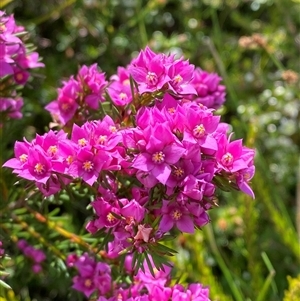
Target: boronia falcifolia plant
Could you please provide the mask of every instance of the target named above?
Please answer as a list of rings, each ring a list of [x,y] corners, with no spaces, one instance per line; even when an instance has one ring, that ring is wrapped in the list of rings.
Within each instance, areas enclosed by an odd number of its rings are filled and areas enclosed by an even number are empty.
[[[31,45],[25,43],[27,33],[23,26],[18,26],[16,23],[13,15],[8,15],[4,12],[0,10],[0,80],[1,78],[0,87],[0,116],[3,121],[7,118],[11,118],[18,119],[22,117],[21,108],[23,105],[23,100],[20,91],[27,82],[30,76],[30,69],[44,67],[44,64],[40,62],[38,53],[33,51],[35,48]]]
[[[228,191],[235,189],[255,197],[249,185],[254,173],[254,150],[244,146],[241,140],[234,140],[228,124],[222,123],[216,111],[225,101],[225,87],[220,84],[221,78],[216,74],[207,72],[172,54],[155,53],[147,46],[125,67],[118,67],[117,73],[108,79],[96,64],[81,67],[76,75],[69,78],[58,90],[58,98],[46,106],[54,121],[46,134],[38,135],[31,141],[15,141],[14,150],[15,157],[4,163],[3,167],[11,168],[18,178],[24,179],[31,188],[27,190],[28,195],[39,192],[46,201],[54,195],[73,192],[83,187],[87,188],[93,213],[85,225],[87,231],[98,238],[98,246],[87,252],[66,254],[66,264],[73,275],[73,288],[98,301],[136,300],[209,300],[209,288],[195,282],[186,287],[172,281],[170,257],[177,252],[168,246],[168,240],[174,240],[181,233],[193,233],[210,222],[208,211],[216,206],[216,188]],[[6,68],[5,74],[1,74],[5,87],[13,87],[18,77],[15,72],[27,76],[23,53],[19,53],[11,44],[20,42],[10,25],[13,19],[1,12],[1,62]],[[19,239],[18,246],[33,262],[33,271],[38,274],[42,269],[41,264],[45,259],[41,251],[28,246],[27,242]],[[35,53],[30,55],[32,64],[28,68],[41,66]]]

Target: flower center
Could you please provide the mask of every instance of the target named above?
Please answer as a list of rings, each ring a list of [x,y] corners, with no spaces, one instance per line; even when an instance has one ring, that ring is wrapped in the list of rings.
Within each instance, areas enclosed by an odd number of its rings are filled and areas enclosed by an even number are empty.
[[[22,73],[20,72],[16,74],[15,75],[15,76],[18,81],[22,81],[24,77]]]
[[[129,86],[130,84],[130,80],[128,79],[125,80],[121,83],[126,86]]]
[[[94,164],[90,161],[85,161],[83,164],[83,169],[87,172],[91,172],[93,170],[94,166]]]
[[[61,104],[61,110],[65,112],[66,112],[70,109],[70,105],[68,103],[65,103]]]
[[[44,173],[45,172],[45,168],[43,164],[39,163],[37,163],[34,167],[34,171],[35,173],[40,175]]]
[[[180,178],[181,177],[184,175],[184,170],[182,168],[178,167],[174,167],[173,174],[176,178]]]
[[[0,32],[3,33],[7,30],[7,26],[6,28],[5,24],[1,24],[0,27]]]
[[[181,83],[183,79],[179,73],[178,75],[176,75],[173,79],[173,84],[176,84],[174,85],[179,84]]]
[[[109,126],[109,130],[113,133],[117,132],[117,128],[114,126]]]
[[[73,156],[69,155],[66,159],[67,164],[69,165],[73,162],[74,158]]]
[[[92,283],[91,279],[86,279],[84,282],[84,286],[88,288],[90,288],[92,284]]]
[[[105,135],[100,135],[98,141],[99,144],[104,145],[107,140],[107,136]]]
[[[233,161],[233,157],[231,153],[228,152],[222,156],[221,162],[224,166],[228,166],[232,165]]]
[[[82,138],[78,140],[78,145],[82,147],[86,146],[87,144],[87,140],[84,138]]]
[[[28,155],[27,154],[23,154],[19,156],[19,160],[23,163],[25,163],[27,161],[28,157]]]
[[[158,83],[158,79],[156,74],[152,72],[148,72],[146,77],[146,81],[148,85],[156,85]]]
[[[175,112],[175,108],[173,107],[169,108],[168,107],[168,111],[170,114],[174,114]]]
[[[51,156],[55,155],[57,153],[58,149],[56,145],[53,145],[49,147],[47,151]]]
[[[196,126],[195,127],[193,130],[193,134],[196,138],[200,138],[204,136],[205,134],[205,128],[203,124],[200,124]]]
[[[152,155],[152,161],[155,163],[159,164],[163,163],[165,158],[165,154],[161,151],[157,152]]]
[[[107,214],[107,220],[109,223],[113,223],[116,219],[111,212]]]
[[[181,218],[182,214],[179,210],[175,209],[177,210],[173,210],[171,214],[171,215],[174,220],[179,220]]]
[[[120,100],[124,101],[127,100],[128,97],[127,96],[125,93],[120,93],[119,96]]]

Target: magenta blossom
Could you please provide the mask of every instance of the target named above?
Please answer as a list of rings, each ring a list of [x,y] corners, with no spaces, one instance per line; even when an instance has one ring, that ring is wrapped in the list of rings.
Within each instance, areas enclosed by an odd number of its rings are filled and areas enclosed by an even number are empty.
[[[170,202],[165,200],[163,200],[163,205],[161,211],[162,214],[162,218],[160,222],[159,229],[163,232],[167,232],[169,231],[176,225],[179,230],[183,232],[190,233],[194,233],[194,226],[193,219],[190,214],[187,208],[174,202]]]
[[[79,83],[80,87],[82,91],[81,92],[84,96],[84,102],[91,108],[95,110],[99,109],[99,102],[103,102],[105,100],[104,95],[104,89],[107,83],[105,79],[105,73],[99,72],[97,64],[93,64],[92,66],[88,67],[84,65],[78,72],[76,79]]]
[[[225,97],[226,93],[225,90],[225,86],[219,84],[221,79],[217,74],[213,73],[209,73],[197,67],[194,72],[194,76],[190,83],[193,85],[197,92],[197,96],[190,97],[197,102],[202,104],[209,108],[218,109],[225,101]]]
[[[0,113],[2,112],[6,113],[8,117],[15,119],[19,119],[22,118],[21,108],[23,105],[23,99],[19,97],[14,98],[16,99],[10,98],[0,98]],[[1,66],[0,68],[1,70]]]
[[[153,92],[162,89],[164,85],[170,81],[165,64],[164,65],[165,57],[163,54],[156,54],[150,50],[147,46],[146,49],[140,52],[137,58],[132,61],[128,68],[129,72],[133,78],[139,85],[138,89],[141,94],[145,92]]]
[[[196,91],[192,84],[190,84],[190,82],[193,76],[194,69],[194,65],[189,64],[189,62],[182,59],[172,62],[168,70],[168,74],[171,80],[170,79],[169,85],[170,89],[176,94],[183,95],[192,94],[196,95]]]
[[[88,150],[83,148],[84,149],[80,149],[77,155],[77,159],[76,164],[77,164],[78,176],[82,178],[87,184],[92,185],[96,182],[102,169],[108,166],[111,160],[111,157],[104,151],[99,151],[95,154],[92,152]]]
[[[57,100],[53,101],[44,108],[49,111],[53,115],[54,119],[59,121],[63,124],[65,124],[73,118],[75,114],[78,107],[77,99],[80,92],[80,87],[77,81],[73,77],[67,82],[63,82],[64,85],[62,89],[58,89],[58,96]]]
[[[153,127],[147,127],[143,132],[146,145],[142,152],[136,157],[133,163],[132,167],[145,172],[151,173],[157,180],[165,185],[172,171],[171,165],[177,163],[186,150],[170,130],[168,123],[163,123],[161,124],[157,124]]]
[[[118,67],[116,76],[115,74],[110,78],[111,82],[111,83],[107,90],[113,103],[118,106],[124,106],[126,105],[132,101],[132,93],[130,83],[130,76],[127,69],[126,69],[122,67]]]

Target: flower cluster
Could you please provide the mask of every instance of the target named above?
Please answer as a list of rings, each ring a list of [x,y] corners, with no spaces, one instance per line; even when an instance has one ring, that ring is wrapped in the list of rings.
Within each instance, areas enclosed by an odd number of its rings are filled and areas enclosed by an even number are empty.
[[[109,94],[114,104],[119,106],[123,106],[129,103],[133,100],[132,96],[132,92],[130,88],[130,75],[136,83],[136,88],[134,91],[140,94],[149,93],[153,93],[157,97],[167,92],[179,98],[186,98],[194,100],[198,103],[202,104],[209,108],[218,109],[225,101],[225,86],[219,84],[221,79],[217,74],[205,72],[199,68],[195,68],[192,64],[182,58],[176,60],[174,55],[156,54],[150,48],[146,47],[145,50],[141,51],[137,58],[133,59],[126,69],[119,66],[117,74],[111,77],[111,83],[108,89]]]
[[[17,242],[17,247],[22,251],[25,256],[31,260],[32,264],[32,271],[37,274],[38,272],[39,274],[42,270],[42,265],[41,267],[42,262],[46,259],[46,257],[43,251],[35,248],[32,246],[28,244],[28,242],[23,239],[22,239]]]
[[[254,174],[254,150],[245,147],[241,140],[233,140],[227,124],[221,122],[215,111],[225,100],[225,90],[216,74],[209,74],[197,68],[181,58],[176,60],[173,55],[157,54],[146,47],[126,68],[119,67],[116,75],[112,76],[109,83],[105,82],[104,74],[98,71],[96,63],[90,67],[83,66],[76,77],[71,77],[60,90],[57,100],[49,104],[47,108],[61,125],[65,125],[64,130],[55,131],[51,130],[43,135],[38,135],[31,141],[16,142],[14,149],[15,156],[2,166],[10,168],[20,177],[33,182],[46,197],[58,193],[67,186],[80,182],[93,193],[91,205],[95,216],[87,222],[86,228],[89,233],[102,235],[106,244],[105,256],[112,260],[130,253],[133,257],[134,274],[138,277],[145,254],[151,257],[153,265],[164,272],[162,255],[171,255],[175,252],[164,245],[163,241],[177,236],[179,232],[192,233],[209,222],[208,210],[215,206],[216,188],[240,190],[254,198],[249,183]],[[98,264],[85,255],[73,259],[73,265],[80,271],[72,286],[89,296],[96,290],[105,296],[112,287],[109,266]],[[185,290],[181,285],[165,288],[164,284],[158,288],[143,284],[144,289],[158,293],[157,297],[126,295],[124,300],[208,300],[206,290],[200,285],[191,285]],[[86,121],[92,109],[99,109],[101,119]],[[105,108],[111,108],[110,115],[106,114],[102,104],[106,100]],[[104,296],[98,300],[105,301]],[[145,283],[139,279],[137,283]]]
[[[156,270],[153,275],[150,271],[146,262],[144,262],[143,267],[134,277],[131,283],[119,281],[113,281],[111,275],[111,270],[108,264],[97,261],[85,253],[79,257],[75,254],[70,254],[67,259],[67,266],[74,267],[77,271],[77,275],[73,277],[73,288],[89,297],[93,294],[97,293],[98,301],[152,301],[187,300],[209,301],[209,289],[198,283],[189,284],[187,288],[180,284],[171,285],[171,267],[165,265],[163,270]],[[132,256],[126,256],[124,273],[129,276],[132,271]]]
[[[39,62],[39,56],[37,52],[31,52],[21,38],[24,33],[24,27],[16,25],[13,14],[8,16],[5,12],[0,11],[0,77],[1,81],[0,94],[0,112],[4,112],[11,118],[21,118],[22,116],[20,109],[23,104],[23,99],[16,94],[16,86],[24,86],[28,80],[30,75],[29,70],[33,68],[44,67],[43,63]]]
[[[79,71],[75,79],[73,76],[67,81],[63,82],[63,87],[58,90],[58,95],[57,99],[53,101],[46,106],[46,110],[48,110],[56,121],[64,125],[74,118],[77,122],[81,122],[85,120],[89,117],[89,110],[99,110],[99,103],[105,100],[104,96],[106,84],[105,75],[104,73],[98,70],[97,64],[93,64],[91,67],[83,66]]]
[[[69,267],[73,267],[77,269],[78,275],[73,278],[73,288],[83,293],[88,297],[94,292],[97,291],[101,295],[105,295],[111,291],[112,287],[111,270],[108,264],[96,261],[86,253],[82,254],[84,255],[79,256],[72,254],[68,256],[67,260],[67,264]]]
[[[75,77],[71,76],[68,81],[63,81],[63,87],[58,89],[58,94],[57,99],[48,104],[46,108],[51,114],[54,120],[58,123],[62,125],[77,123],[81,124],[99,109],[99,104],[106,100],[105,89],[113,105],[118,108],[120,115],[130,115],[132,111],[125,108],[133,103],[136,109],[140,108],[141,104],[145,104],[157,97],[162,97],[166,91],[180,99],[185,98],[190,99],[207,107],[217,109],[225,102],[225,87],[219,84],[221,79],[217,74],[205,72],[199,68],[194,69],[194,66],[182,58],[176,60],[173,55],[157,54],[147,47],[145,50],[141,51],[137,58],[133,59],[127,67],[118,67],[117,74],[111,76],[109,83],[105,79],[105,74],[99,71],[96,63],[89,67],[84,65]],[[138,99],[141,94],[143,96],[142,100]],[[131,77],[134,81],[134,86],[131,82]]]

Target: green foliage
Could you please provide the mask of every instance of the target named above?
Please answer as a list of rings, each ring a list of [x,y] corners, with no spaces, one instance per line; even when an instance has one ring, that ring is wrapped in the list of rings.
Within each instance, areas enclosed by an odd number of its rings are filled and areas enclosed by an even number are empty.
[[[293,278],[289,276],[288,277],[289,287],[287,291],[285,291],[284,297],[283,301],[298,300],[300,300],[300,276],[296,277],[297,278]]]
[[[10,121],[5,128],[0,128],[0,164],[12,156],[12,144],[24,136],[30,139],[37,133],[42,133],[48,128],[50,117],[43,107],[56,97],[56,88],[61,85],[61,81],[77,71],[78,65],[98,63],[108,76],[113,75],[118,65],[125,66],[136,53],[147,44],[156,51],[175,52],[188,58],[190,62],[207,70],[219,72],[227,88],[227,101],[222,109],[223,120],[232,124],[236,137],[245,137],[246,145],[256,148],[256,172],[252,186],[257,198],[253,201],[246,196],[223,192],[219,193],[219,208],[211,210],[211,224],[193,236],[184,235],[177,241],[170,241],[160,248],[169,247],[178,251],[176,258],[178,282],[197,281],[210,286],[211,299],[215,301],[260,301],[267,300],[280,301],[299,300],[299,278],[290,278],[299,274],[300,257],[299,234],[296,228],[296,211],[300,217],[299,201],[296,205],[297,169],[299,160],[300,132],[299,58],[300,38],[297,29],[300,25],[300,7],[297,1],[281,0],[247,1],[227,0],[223,1],[163,0],[145,1],[50,0],[38,3],[34,0],[14,0],[1,3],[8,13],[14,13],[16,19],[30,31],[32,43],[36,44],[46,66],[24,90],[24,118],[19,121]],[[96,238],[86,234],[82,226],[92,211],[85,208],[91,199],[87,190],[68,191],[63,195],[44,201],[38,193],[26,198],[23,181],[15,183],[16,179],[8,170],[0,169],[0,240],[4,241],[7,252],[13,260],[3,262],[9,275],[4,278],[13,291],[6,289],[4,282],[0,282],[0,300],[83,300],[77,292],[70,292],[71,281],[64,263],[66,249],[96,251],[99,244]],[[19,238],[24,238],[47,252],[47,266],[51,268],[38,277],[28,273],[29,266],[22,258],[15,245]],[[294,76],[286,76],[286,70],[295,70]],[[160,264],[158,255],[155,260]]]

